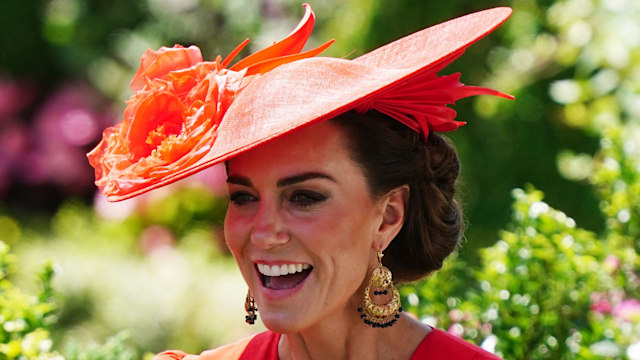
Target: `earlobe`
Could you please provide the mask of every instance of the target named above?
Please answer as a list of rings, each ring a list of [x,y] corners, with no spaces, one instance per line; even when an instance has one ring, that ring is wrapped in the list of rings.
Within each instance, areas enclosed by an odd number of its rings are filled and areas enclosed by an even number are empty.
[[[383,206],[382,221],[380,225],[376,239],[373,244],[376,251],[383,251],[397,235],[404,224],[405,218],[405,213],[407,208],[410,190],[408,185],[404,185],[390,191],[387,195],[384,196],[382,206]]]

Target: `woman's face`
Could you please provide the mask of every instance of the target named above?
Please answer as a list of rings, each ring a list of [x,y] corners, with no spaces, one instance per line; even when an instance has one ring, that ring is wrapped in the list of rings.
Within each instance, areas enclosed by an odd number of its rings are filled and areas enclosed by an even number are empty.
[[[383,219],[383,204],[370,196],[363,173],[350,156],[344,136],[339,128],[330,122],[326,122],[302,129],[231,159],[228,164],[228,188],[231,200],[225,220],[225,238],[258,305],[259,315],[269,329],[283,333],[295,332],[348,312],[355,315],[360,297],[358,289],[363,285],[369,269],[375,265],[374,243]]]

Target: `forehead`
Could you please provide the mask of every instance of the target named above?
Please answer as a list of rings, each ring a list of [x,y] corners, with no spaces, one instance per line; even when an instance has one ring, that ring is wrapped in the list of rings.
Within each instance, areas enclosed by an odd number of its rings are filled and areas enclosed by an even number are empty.
[[[229,174],[249,175],[257,172],[266,176],[265,172],[272,174],[276,172],[281,173],[316,170],[335,171],[345,171],[352,167],[358,167],[351,159],[346,138],[342,130],[336,125],[329,121],[324,122],[306,127],[276,139],[237,156],[228,161]]]

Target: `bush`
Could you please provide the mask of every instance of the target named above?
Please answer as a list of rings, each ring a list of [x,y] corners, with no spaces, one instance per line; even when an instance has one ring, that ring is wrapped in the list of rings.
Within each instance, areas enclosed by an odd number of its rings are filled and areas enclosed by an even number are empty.
[[[53,343],[50,337],[50,328],[56,319],[51,282],[54,271],[52,265],[47,263],[38,274],[41,291],[37,296],[29,295],[17,288],[9,279],[9,275],[12,273],[15,259],[8,245],[0,240],[0,359],[6,360],[19,359],[63,359],[58,353],[52,350]]]
[[[41,290],[37,296],[27,294],[13,284],[8,277],[13,271],[15,256],[11,253],[8,245],[0,240],[0,360],[25,360],[29,359],[40,360],[133,360],[141,358],[140,354],[131,344],[128,335],[124,332],[111,337],[103,345],[96,345],[85,348],[75,343],[71,343],[63,352],[64,356],[54,349],[55,345],[50,332],[58,320],[58,308],[56,304],[56,297],[52,285],[54,273],[53,266],[49,263],[45,264],[37,274]]]
[[[599,359],[603,357],[622,358],[625,349],[632,356],[635,348],[631,346],[640,340],[640,302],[629,297],[637,285],[637,279],[632,271],[637,260],[636,252],[622,248],[610,249],[608,239],[599,239],[594,233],[578,228],[572,219],[543,202],[541,192],[531,188],[526,191],[514,190],[513,220],[494,246],[483,249],[480,253],[481,267],[470,275],[465,269],[469,266],[459,259],[449,261],[443,270],[421,283],[404,288],[405,304],[424,321],[471,341],[507,359]],[[473,286],[462,286],[471,275],[478,280]]]
[[[511,22],[510,33],[524,32],[532,41],[515,41],[512,49],[501,49],[490,85],[503,89],[502,84],[515,84],[514,88],[526,89],[530,84],[548,82],[548,97],[557,105],[533,108],[548,114],[558,128],[573,129],[597,140],[599,145],[594,154],[565,149],[556,155],[558,170],[566,179],[591,186],[605,223],[597,233],[582,229],[564,213],[554,209],[544,202],[542,192],[534,189],[515,190],[512,219],[495,244],[479,252],[480,268],[474,271],[459,259],[447,264],[441,272],[423,282],[403,289],[407,303],[420,317],[510,359],[640,359],[640,283],[638,276],[640,241],[640,109],[637,35],[640,6],[637,2],[612,2],[592,0],[553,1],[549,6],[528,2],[529,10],[516,11],[514,16],[530,22]],[[488,100],[479,99],[477,110],[492,109]],[[526,108],[532,98],[527,95],[517,107]],[[529,59],[528,67],[515,59],[523,56]],[[565,136],[561,138],[570,147],[571,137]],[[547,187],[549,191],[557,191],[556,186]],[[576,205],[586,206],[586,201]]]

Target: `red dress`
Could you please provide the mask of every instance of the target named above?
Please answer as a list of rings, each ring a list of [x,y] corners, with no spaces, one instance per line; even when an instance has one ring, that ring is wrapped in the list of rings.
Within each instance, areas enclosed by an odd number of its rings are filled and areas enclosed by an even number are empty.
[[[216,349],[206,351],[199,355],[189,355],[180,351],[167,351],[157,355],[152,360],[211,360],[215,359],[234,360],[278,360],[278,343],[281,335],[270,331],[267,331],[256,335]],[[443,331],[433,328],[431,332],[423,339],[409,360],[499,360],[501,359],[477,346]]]

